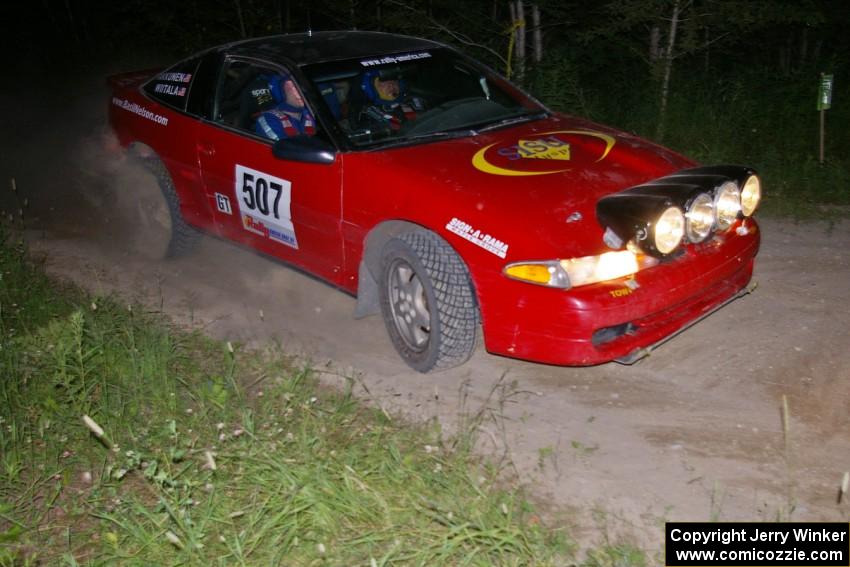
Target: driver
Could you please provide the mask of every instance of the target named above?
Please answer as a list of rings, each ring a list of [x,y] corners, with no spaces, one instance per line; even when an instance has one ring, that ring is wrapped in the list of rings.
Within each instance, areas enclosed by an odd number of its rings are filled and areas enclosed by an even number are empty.
[[[315,120],[306,105],[300,92],[291,77],[287,75],[279,75],[272,78],[269,82],[269,88],[276,105],[272,108],[263,112],[257,120],[255,127],[256,132],[272,140],[277,140],[299,136],[311,136],[315,134]]]
[[[404,80],[393,77],[383,77],[376,71],[370,71],[363,74],[360,86],[359,108],[354,109],[353,118],[357,127],[387,127],[392,130],[399,130],[404,123],[415,119],[418,112],[425,108],[420,98],[407,95]]]

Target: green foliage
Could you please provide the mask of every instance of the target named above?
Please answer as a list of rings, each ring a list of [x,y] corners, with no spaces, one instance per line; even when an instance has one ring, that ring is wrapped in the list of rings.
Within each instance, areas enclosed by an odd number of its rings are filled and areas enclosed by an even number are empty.
[[[72,289],[60,294],[17,248],[0,247],[0,308],[0,370],[4,377],[0,400],[0,565],[54,564],[87,565],[110,563],[125,565],[410,564],[533,565],[562,564],[574,550],[564,533],[543,527],[521,491],[498,489],[498,471],[471,455],[472,440],[443,439],[438,430],[408,426],[353,400],[350,388],[340,392],[320,388],[310,368],[293,366],[279,351],[246,351],[173,329],[157,314],[107,298],[89,298]],[[42,295],[27,304],[34,291]]]
[[[591,550],[581,567],[644,567],[647,563],[645,554],[640,550],[634,546],[622,544],[609,544],[596,549]]]

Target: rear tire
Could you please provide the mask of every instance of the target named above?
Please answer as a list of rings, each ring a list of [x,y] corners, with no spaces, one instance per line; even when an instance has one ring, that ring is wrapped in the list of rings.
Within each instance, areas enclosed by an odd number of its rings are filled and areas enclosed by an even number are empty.
[[[144,166],[153,174],[159,187],[159,192],[139,196],[138,207],[142,232],[140,246],[155,256],[172,258],[184,256],[192,252],[196,246],[201,234],[187,223],[181,214],[179,197],[169,173],[161,161],[155,158],[145,158]]]
[[[383,249],[379,284],[382,314],[393,345],[406,363],[414,369],[423,373],[455,367],[467,361],[475,349],[478,321],[478,313],[469,273],[462,260],[450,246],[436,234],[422,229],[398,235],[387,242]]]

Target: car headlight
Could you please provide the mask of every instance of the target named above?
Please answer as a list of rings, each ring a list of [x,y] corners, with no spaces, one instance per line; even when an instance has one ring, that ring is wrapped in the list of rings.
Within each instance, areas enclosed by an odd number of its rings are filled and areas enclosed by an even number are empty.
[[[717,225],[719,230],[726,230],[735,222],[741,209],[740,193],[737,185],[733,182],[727,180],[718,190],[715,199],[715,206]]]
[[[670,206],[664,210],[655,223],[652,232],[653,243],[656,250],[660,253],[665,255],[670,253],[678,247],[681,242],[684,235],[685,220],[682,211],[678,207]]]
[[[714,203],[710,195],[705,193],[701,193],[692,201],[685,214],[686,224],[685,222],[687,238],[691,242],[698,243],[706,239],[711,233],[715,221],[714,216]]]
[[[741,210],[745,217],[752,216],[756,209],[761,199],[761,186],[759,178],[755,175],[751,175],[747,179],[740,194]]]
[[[624,277],[657,264],[658,260],[652,257],[636,253],[630,250],[608,252],[598,255],[559,260],[531,262],[520,262],[507,265],[502,272],[509,278],[555,288],[566,289]]]

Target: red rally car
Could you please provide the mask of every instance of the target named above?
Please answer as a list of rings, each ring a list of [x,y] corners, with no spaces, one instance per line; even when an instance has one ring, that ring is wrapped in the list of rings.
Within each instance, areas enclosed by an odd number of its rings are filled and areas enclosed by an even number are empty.
[[[306,271],[357,297],[356,317],[381,312],[391,341],[405,362],[420,372],[449,368],[467,360],[475,348],[480,325],[486,349],[491,353],[558,365],[591,365],[615,360],[630,363],[716,309],[747,292],[760,239],[753,215],[762,193],[756,172],[744,166],[704,166],[638,137],[578,118],[554,113],[488,68],[444,45],[428,40],[382,33],[346,31],[276,36],[232,43],[204,51],[167,69],[111,76],[110,122],[122,145],[138,153],[158,176],[164,205],[170,212],[170,254],[187,252],[200,230],[233,240]]]

